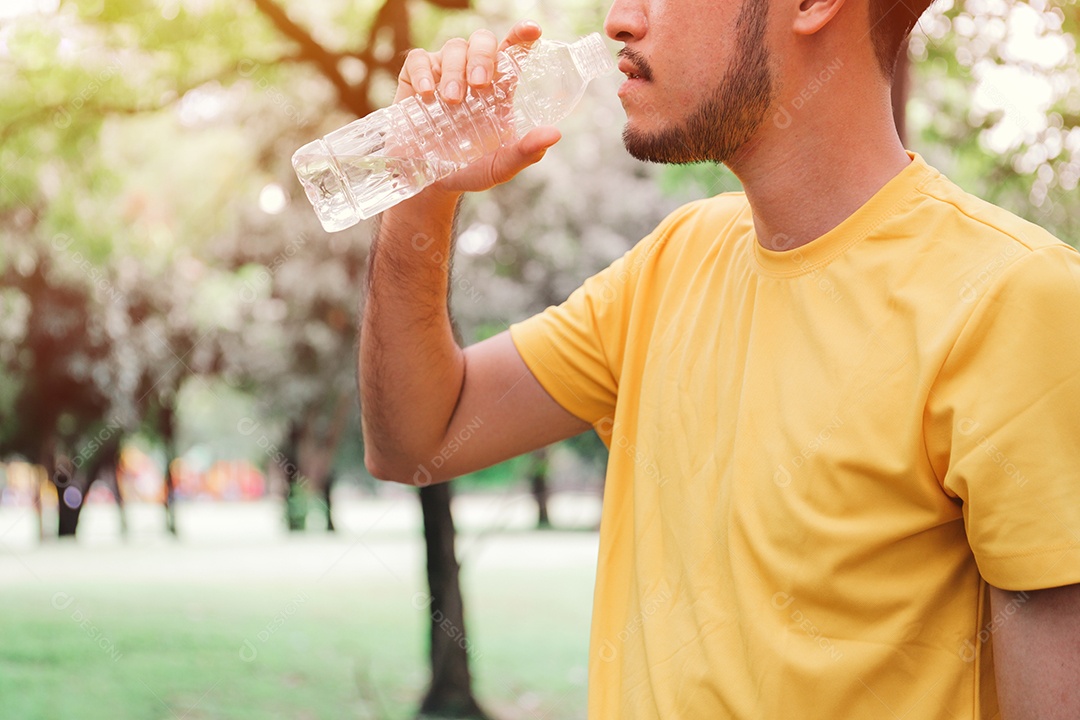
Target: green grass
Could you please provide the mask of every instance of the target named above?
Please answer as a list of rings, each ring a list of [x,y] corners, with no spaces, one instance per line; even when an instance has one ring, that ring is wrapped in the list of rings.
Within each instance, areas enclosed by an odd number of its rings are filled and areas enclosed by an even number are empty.
[[[424,590],[422,570],[414,564],[370,573],[335,572],[324,579],[289,581],[287,567],[278,578],[231,578],[184,569],[175,581],[163,581],[111,569],[105,581],[67,581],[32,554],[13,559],[0,552],[0,571],[20,560],[35,570],[0,591],[0,719],[25,720],[68,718],[80,720],[234,719],[284,718],[307,719],[375,718],[395,720],[413,717],[428,680],[426,660],[427,614],[413,605],[413,595]],[[483,551],[462,569],[475,689],[479,702],[501,718],[584,718],[587,639],[593,572],[577,559],[564,568],[547,560],[535,567],[486,561]],[[506,544],[524,543],[532,553],[549,545],[560,552],[560,534],[514,533],[486,539],[506,554]],[[96,561],[94,548],[66,547],[59,573],[74,560]],[[152,551],[166,566],[177,551],[164,546]],[[344,537],[336,543],[351,553],[365,553]],[[125,552],[113,551],[108,563],[124,562]],[[204,561],[214,563],[215,548],[207,547]],[[404,537],[387,542],[412,545],[415,539]],[[182,562],[192,564],[192,549],[188,547]]]

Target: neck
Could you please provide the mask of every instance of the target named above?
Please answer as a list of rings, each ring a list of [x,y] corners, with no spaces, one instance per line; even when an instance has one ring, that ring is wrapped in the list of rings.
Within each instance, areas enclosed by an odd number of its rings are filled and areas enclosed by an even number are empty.
[[[867,107],[847,107],[831,115],[804,108],[795,122],[782,129],[770,120],[730,167],[742,182],[752,210],[759,243],[768,250],[789,251],[807,245],[835,228],[859,209],[909,164],[910,160],[897,134],[891,108],[887,103],[878,102]]]

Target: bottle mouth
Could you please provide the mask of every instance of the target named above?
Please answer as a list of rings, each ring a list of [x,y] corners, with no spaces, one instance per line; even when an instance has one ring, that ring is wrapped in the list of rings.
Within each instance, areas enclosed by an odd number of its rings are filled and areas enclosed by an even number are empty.
[[[572,58],[578,71],[587,82],[615,71],[617,67],[612,56],[599,33],[591,33],[570,45]]]

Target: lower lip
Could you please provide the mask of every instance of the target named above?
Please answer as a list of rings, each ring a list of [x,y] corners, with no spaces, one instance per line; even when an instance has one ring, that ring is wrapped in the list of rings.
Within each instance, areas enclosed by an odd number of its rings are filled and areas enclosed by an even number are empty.
[[[630,93],[649,82],[643,78],[638,77],[636,78],[628,78],[621,86],[617,94],[621,97]]]

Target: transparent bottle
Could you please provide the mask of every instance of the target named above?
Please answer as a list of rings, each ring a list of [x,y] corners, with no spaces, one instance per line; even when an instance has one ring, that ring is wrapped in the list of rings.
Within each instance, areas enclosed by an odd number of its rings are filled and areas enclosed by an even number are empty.
[[[581,97],[588,82],[616,68],[599,34],[595,33],[570,44],[539,39],[529,46],[513,46],[497,54],[494,84],[479,90],[470,86],[462,103],[448,104],[436,95],[426,98],[416,95],[368,115],[299,149],[292,158],[293,166],[324,228],[330,232],[342,230],[379,213],[505,145],[512,144],[533,128],[553,124],[568,115]]]

